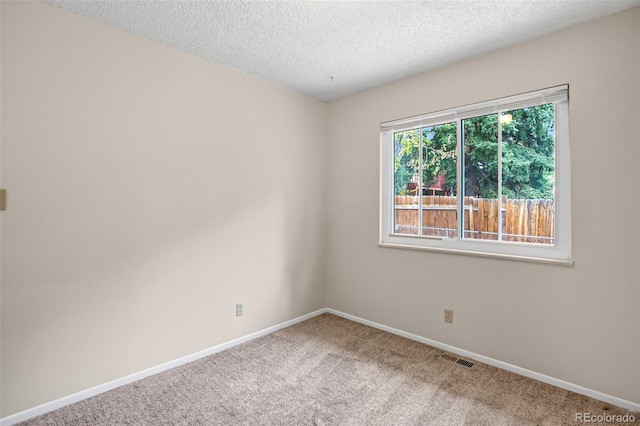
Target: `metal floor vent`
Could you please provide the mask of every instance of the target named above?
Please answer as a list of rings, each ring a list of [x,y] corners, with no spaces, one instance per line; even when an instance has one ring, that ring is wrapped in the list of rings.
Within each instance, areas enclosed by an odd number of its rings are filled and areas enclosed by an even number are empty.
[[[473,367],[474,363],[458,358],[452,355],[446,353],[442,353],[440,356],[441,359],[461,365],[466,367],[469,368]]]

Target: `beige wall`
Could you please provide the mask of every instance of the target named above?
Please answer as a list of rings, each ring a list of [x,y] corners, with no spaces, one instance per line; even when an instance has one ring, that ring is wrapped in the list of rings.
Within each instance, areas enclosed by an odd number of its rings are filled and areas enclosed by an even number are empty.
[[[325,104],[43,4],[2,2],[2,184],[9,190],[9,209],[2,213],[2,417],[244,335],[324,307],[324,184],[326,127]],[[235,302],[245,302],[245,316],[235,318]]]
[[[2,7],[0,7],[0,188],[4,188],[2,181],[2,169],[1,165],[2,163],[1,159],[2,147],[2,100],[2,58],[1,50],[2,42],[2,30],[1,32],[2,24]],[[1,368],[2,364],[2,336],[1,329],[2,307],[2,274],[1,261],[2,257],[1,253],[2,241],[2,212],[0,212],[0,384],[2,380]],[[2,416],[2,394],[1,383],[0,386],[0,419]]]
[[[640,8],[515,47],[498,51],[326,105],[173,50],[41,4],[1,2],[2,64],[1,183],[9,192],[9,209],[2,213],[1,417],[129,374],[327,306],[635,402],[640,402],[640,231],[637,212],[640,207],[640,125],[624,118],[640,116]],[[571,117],[574,268],[491,259],[377,248],[379,122],[564,83],[571,84]],[[442,323],[443,307],[455,309],[454,325]],[[245,317],[234,317],[234,304],[245,302]],[[595,200],[607,202],[611,209],[593,210]]]
[[[630,11],[589,23],[534,41],[488,54],[330,103],[329,113],[327,275],[327,299],[330,307],[640,404],[640,322],[639,229],[640,131],[638,126],[640,78],[640,7]],[[574,267],[568,267],[376,247],[378,230],[379,123],[386,121],[566,83],[570,83],[570,98]],[[443,308],[454,308],[454,325],[443,323]]]

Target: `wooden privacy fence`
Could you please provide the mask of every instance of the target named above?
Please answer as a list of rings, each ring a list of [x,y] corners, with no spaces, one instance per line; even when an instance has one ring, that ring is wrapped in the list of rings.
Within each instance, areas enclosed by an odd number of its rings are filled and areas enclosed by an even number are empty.
[[[554,201],[546,199],[509,199],[503,195],[501,211],[502,219],[501,241],[525,242],[554,244]],[[422,235],[457,238],[457,198],[450,196],[422,196]],[[498,227],[498,199],[489,199],[464,197],[464,238],[496,240],[499,238]],[[419,196],[395,196],[395,233],[419,235]]]

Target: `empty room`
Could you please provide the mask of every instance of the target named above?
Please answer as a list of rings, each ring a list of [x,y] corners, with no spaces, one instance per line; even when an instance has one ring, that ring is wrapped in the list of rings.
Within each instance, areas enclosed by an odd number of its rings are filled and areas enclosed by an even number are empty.
[[[0,425],[260,425],[475,425],[640,424],[640,0],[622,1],[219,1],[1,0],[0,9]]]

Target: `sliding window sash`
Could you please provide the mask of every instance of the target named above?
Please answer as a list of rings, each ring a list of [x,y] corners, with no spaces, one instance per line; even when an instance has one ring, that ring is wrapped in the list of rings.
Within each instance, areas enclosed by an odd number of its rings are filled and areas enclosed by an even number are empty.
[[[398,120],[385,122],[380,125],[381,156],[380,161],[380,229],[379,246],[419,249],[536,261],[571,265],[571,204],[568,84],[536,91]],[[464,203],[464,148],[462,120],[475,117],[541,105],[554,102],[555,132],[555,199],[554,245],[545,244],[469,239],[464,238],[464,214],[466,207]],[[457,238],[447,238],[422,235],[422,196],[419,197],[419,231],[417,235],[395,234],[394,147],[394,133],[416,129],[420,131],[420,149],[419,194],[422,194],[423,128],[456,122],[457,130],[456,166],[457,170]],[[499,157],[498,186],[501,212],[502,152],[502,126],[498,118]],[[502,218],[499,214],[499,237],[502,230]]]

